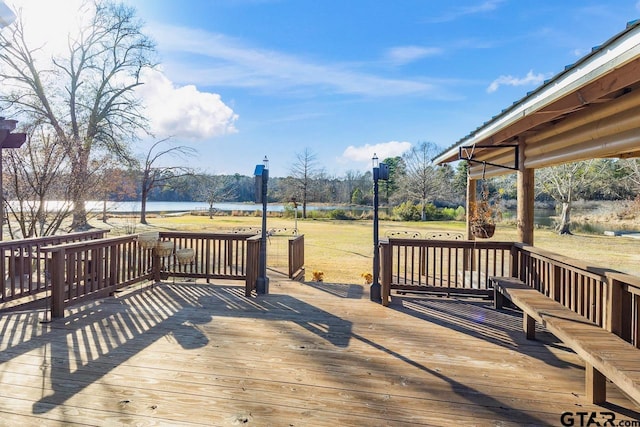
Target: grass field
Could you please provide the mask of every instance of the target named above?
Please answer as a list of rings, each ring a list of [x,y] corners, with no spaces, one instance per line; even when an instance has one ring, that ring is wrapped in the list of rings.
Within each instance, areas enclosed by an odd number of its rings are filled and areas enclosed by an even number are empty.
[[[298,219],[299,232],[305,235],[305,253],[306,279],[310,281],[313,270],[322,271],[326,282],[339,283],[363,283],[362,273],[371,272],[373,250],[372,221],[345,221],[325,219]],[[582,234],[559,236],[547,228],[534,231],[535,246],[555,253],[589,262],[594,266],[610,268],[640,276],[640,239]],[[205,216],[182,215],[178,216],[149,216],[149,225],[137,224],[134,218],[111,218],[107,224],[95,221],[91,225],[103,228],[110,228],[113,234],[135,233],[152,230],[230,231],[237,227],[261,227],[261,217],[217,216],[211,219]],[[380,221],[380,237],[390,230],[424,231],[464,231],[463,222],[414,222]],[[517,236],[515,226],[498,225],[493,241],[515,241]],[[267,224],[269,228],[294,228],[294,219],[270,217]],[[286,251],[286,246],[274,240],[271,245],[272,253]]]

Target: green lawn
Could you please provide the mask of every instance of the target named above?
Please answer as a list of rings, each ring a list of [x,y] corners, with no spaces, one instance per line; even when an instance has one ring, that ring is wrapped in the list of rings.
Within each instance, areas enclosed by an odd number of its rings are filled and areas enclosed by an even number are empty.
[[[305,235],[305,263],[308,281],[315,270],[324,272],[324,281],[336,283],[363,283],[362,273],[371,272],[373,250],[372,221],[346,221],[322,219],[298,219],[299,232]],[[631,238],[581,234],[565,236],[560,236],[547,229],[537,229],[534,234],[535,246],[566,256],[586,261],[595,266],[611,268],[631,274],[640,275],[640,240]],[[94,221],[95,226],[110,227],[113,234],[122,234],[126,232],[142,232],[150,229],[155,230],[229,231],[236,227],[261,226],[261,217],[243,217],[217,216],[211,219],[205,216],[194,216],[187,215],[174,217],[148,217],[149,225],[145,226],[136,223],[135,219],[111,218],[107,225]],[[380,236],[383,237],[388,230],[424,231],[464,231],[463,222],[412,222],[380,221]],[[493,240],[504,241],[515,241],[517,236],[515,227],[506,225],[498,225]],[[268,218],[268,228],[294,228],[294,219]],[[275,249],[282,252],[282,246]]]

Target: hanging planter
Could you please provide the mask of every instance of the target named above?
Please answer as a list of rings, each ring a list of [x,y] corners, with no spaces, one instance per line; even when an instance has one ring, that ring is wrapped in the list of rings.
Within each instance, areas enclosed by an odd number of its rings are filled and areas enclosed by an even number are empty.
[[[494,236],[495,230],[495,224],[483,223],[485,224],[471,224],[471,231],[474,237],[479,238],[490,238]]]
[[[159,232],[149,232],[147,233],[143,233],[139,234],[137,240],[140,247],[145,250],[154,248],[159,240]]]
[[[481,188],[481,196],[478,201],[470,203],[469,221],[470,223],[470,231],[473,236],[477,238],[492,238],[495,232],[495,222],[501,218],[501,213],[499,207],[500,191],[490,202],[488,182],[485,179],[485,172],[483,167],[483,180]]]
[[[174,245],[173,241],[159,241],[156,246],[155,249],[156,254],[160,257],[164,257],[168,256],[172,254]]]
[[[178,264],[182,265],[186,265],[189,264],[194,261],[195,256],[195,252],[194,249],[190,248],[183,248],[181,249],[177,249],[175,250],[175,254]]]

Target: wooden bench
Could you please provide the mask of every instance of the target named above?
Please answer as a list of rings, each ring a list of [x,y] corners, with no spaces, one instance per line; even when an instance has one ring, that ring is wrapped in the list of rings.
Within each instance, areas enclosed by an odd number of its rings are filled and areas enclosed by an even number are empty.
[[[490,277],[494,292],[494,307],[497,309],[502,307],[505,298],[509,300],[523,311],[523,326],[527,339],[535,339],[535,322],[539,323],[579,355],[585,361],[585,389],[587,398],[592,403],[602,403],[606,401],[606,378],[615,384],[633,400],[640,404],[640,350],[616,335],[600,327],[515,278],[507,277]]]

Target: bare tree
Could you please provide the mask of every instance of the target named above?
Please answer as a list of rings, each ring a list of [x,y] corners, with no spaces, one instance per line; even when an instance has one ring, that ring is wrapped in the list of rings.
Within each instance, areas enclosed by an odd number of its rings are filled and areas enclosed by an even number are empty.
[[[404,165],[404,174],[399,177],[400,181],[399,186],[401,193],[406,200],[419,201],[421,206],[421,219],[426,221],[426,204],[442,194],[443,192],[443,182],[442,177],[438,169],[433,164],[432,160],[438,152],[438,148],[435,144],[428,142],[422,142],[403,155]]]
[[[571,210],[573,202],[590,190],[593,185],[601,181],[606,175],[608,168],[608,163],[602,160],[596,159],[572,163],[536,170],[536,183],[539,192],[545,193],[554,199],[556,203],[561,205],[561,212],[560,219],[556,227],[556,231],[560,234],[571,234],[570,228],[571,220]]]
[[[296,158],[291,170],[292,177],[297,180],[297,189],[299,192],[302,199],[302,218],[306,218],[306,210],[311,188],[310,188],[313,181],[313,177],[318,173],[317,162],[317,156],[310,148],[305,148],[302,153],[296,153]]]
[[[209,206],[209,218],[212,219],[214,211],[213,203],[224,201],[235,197],[236,193],[236,189],[238,184],[239,176],[227,176],[223,175],[219,176],[205,175],[200,175],[198,178],[199,183],[198,198],[204,200]]]
[[[636,194],[640,194],[640,159],[624,159],[623,162],[623,166],[628,174],[626,180],[628,181],[629,185]]]
[[[95,175],[94,194],[100,195],[103,203],[102,214],[102,222],[107,223],[107,205],[109,201],[119,201],[136,196],[136,187],[137,177],[132,169],[124,169],[114,162],[109,157],[101,162],[94,162],[95,166],[92,168],[96,171]]]
[[[6,196],[10,201],[5,204],[8,214],[9,231],[12,238],[44,236],[54,234],[60,229],[63,223],[71,214],[71,204],[68,191],[70,175],[63,148],[52,134],[45,134],[42,127],[31,127],[27,133],[27,141],[20,150],[7,150],[3,157],[3,171],[5,172]],[[18,229],[20,235],[15,234]]]
[[[158,161],[163,158],[168,156],[180,159],[191,156],[195,156],[196,150],[186,146],[172,146],[165,148],[160,148],[161,145],[167,144],[170,138],[165,138],[154,143],[149,150],[144,161],[141,186],[141,205],[140,222],[147,225],[146,214],[146,206],[147,200],[152,189],[160,185],[165,184],[176,178],[193,174],[193,169],[183,166],[159,166]]]
[[[141,70],[152,65],[151,58],[155,46],[141,31],[141,26],[132,8],[106,1],[86,2],[79,12],[88,16],[90,21],[76,34],[69,35],[67,52],[64,57],[53,58],[48,62],[42,58],[41,46],[30,46],[27,42],[27,26],[20,13],[16,22],[8,31],[0,33],[0,62],[2,69],[0,76],[9,90],[0,95],[1,105],[20,121],[26,118],[50,127],[57,141],[64,149],[72,178],[69,188],[73,209],[72,229],[76,230],[88,227],[85,203],[91,190],[89,177],[92,154],[95,148],[103,148],[121,158],[129,157],[128,142],[147,124],[133,90],[141,84],[139,78]]]

